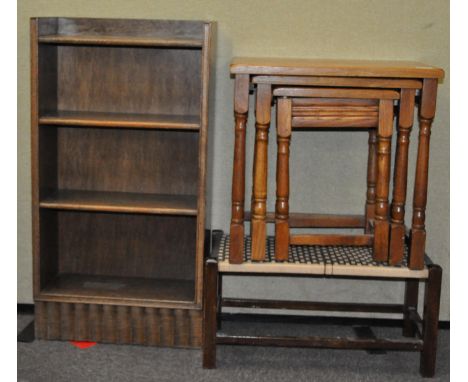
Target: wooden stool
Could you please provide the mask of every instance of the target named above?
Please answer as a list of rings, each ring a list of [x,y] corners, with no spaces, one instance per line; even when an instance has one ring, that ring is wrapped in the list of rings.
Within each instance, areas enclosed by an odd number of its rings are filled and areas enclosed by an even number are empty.
[[[393,127],[393,101],[399,99],[399,93],[392,90],[324,88],[289,88],[276,88],[272,94],[278,98],[277,111],[277,140],[278,144],[277,159],[277,194],[275,216],[276,260],[287,261],[289,245],[373,245],[375,259],[379,261],[388,261],[389,237],[388,201],[390,169],[391,140]],[[289,148],[292,129],[301,129],[303,128],[376,128],[377,136],[377,158],[368,160],[372,167],[377,162],[377,175],[375,180],[373,175],[370,180],[376,186],[375,201],[369,201],[366,210],[365,225],[373,228],[361,235],[339,235],[335,234],[317,235],[306,234],[298,235],[290,235],[289,197]],[[344,215],[334,217],[320,223],[322,227],[342,227],[353,217]],[[312,220],[309,225],[302,225],[302,227],[319,227]],[[374,149],[368,155],[375,155]],[[258,240],[254,235],[252,240]],[[375,174],[373,167],[370,171]],[[375,205],[375,214],[372,209]]]
[[[355,246],[334,246],[292,245],[288,262],[276,262],[275,257],[275,237],[267,237],[265,262],[252,261],[252,242],[250,237],[246,237],[244,243],[243,263],[233,264],[229,261],[231,238],[219,231],[213,233],[212,257],[207,259],[205,266],[204,284],[203,353],[203,368],[216,368],[216,345],[243,345],[351,349],[378,349],[416,351],[420,352],[420,373],[425,377],[433,377],[435,372],[442,269],[426,256],[424,267],[420,270],[412,270],[408,268],[408,246],[404,246],[404,254],[401,266],[391,266],[384,262],[377,262],[373,259],[372,248]],[[402,334],[404,338],[375,338],[310,336],[306,337],[286,336],[270,336],[227,334],[220,331],[224,307],[259,309],[280,309],[339,312],[384,313],[400,314],[402,318]],[[286,300],[242,298],[227,298],[222,296],[222,277],[227,275],[252,276],[253,274],[259,277],[276,275],[297,277],[328,278],[345,278],[360,283],[370,280],[394,281],[398,283],[404,280],[406,287],[401,304],[377,303],[358,303]],[[421,316],[418,311],[419,282],[425,282],[424,301],[424,309]],[[347,317],[348,322],[360,322],[357,318]],[[371,319],[377,326],[381,319]],[[327,317],[331,323],[333,318]]]

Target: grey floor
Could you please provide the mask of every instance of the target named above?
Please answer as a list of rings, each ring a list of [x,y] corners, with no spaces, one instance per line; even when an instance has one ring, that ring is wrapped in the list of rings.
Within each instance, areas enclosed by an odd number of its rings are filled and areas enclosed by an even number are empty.
[[[388,352],[384,354],[370,354],[360,350],[343,350],[218,346],[217,370],[202,370],[201,365],[201,351],[135,346],[111,345],[99,344],[91,348],[81,350],[66,342],[37,340],[31,343],[17,343],[18,381],[44,382],[67,381],[130,381],[134,382],[145,381],[269,381],[334,381],[416,381],[423,380],[419,374],[419,354],[411,352]],[[297,334],[345,335],[351,333],[352,328],[343,328],[328,326],[293,325],[228,322],[223,327],[224,331],[241,333],[254,332],[260,334],[274,333],[281,334],[285,332]],[[432,381],[449,381],[449,330],[440,330],[439,335],[439,343],[436,376]],[[396,328],[372,328],[376,334],[391,337],[399,337],[400,330]],[[18,315],[18,334],[32,319],[31,315]]]

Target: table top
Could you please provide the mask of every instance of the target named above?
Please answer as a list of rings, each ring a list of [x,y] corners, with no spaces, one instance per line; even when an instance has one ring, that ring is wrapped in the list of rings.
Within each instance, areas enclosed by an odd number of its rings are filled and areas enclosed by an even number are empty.
[[[417,62],[407,61],[356,60],[320,59],[288,58],[244,57],[236,57],[231,60],[230,70],[232,74],[271,75],[302,76],[327,76],[360,77],[399,78],[432,78],[441,79],[445,76],[443,69]]]

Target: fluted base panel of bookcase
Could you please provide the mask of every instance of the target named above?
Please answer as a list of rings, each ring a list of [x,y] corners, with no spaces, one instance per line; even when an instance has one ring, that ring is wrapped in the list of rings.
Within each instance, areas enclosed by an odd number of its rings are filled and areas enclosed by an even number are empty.
[[[35,338],[45,340],[60,340],[93,341],[102,343],[123,344],[189,348],[201,348],[202,310],[184,309],[156,308],[114,305],[68,303],[35,301]]]

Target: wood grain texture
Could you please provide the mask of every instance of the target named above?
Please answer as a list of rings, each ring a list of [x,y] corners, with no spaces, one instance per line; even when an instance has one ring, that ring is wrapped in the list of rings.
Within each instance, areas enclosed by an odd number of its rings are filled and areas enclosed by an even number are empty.
[[[217,318],[216,320],[218,299],[217,293],[218,287],[218,269],[216,260],[212,259],[208,259],[205,264],[205,290],[203,314],[203,348],[202,346],[203,355],[202,362],[203,368],[216,368],[216,338]]]
[[[302,100],[301,105],[294,105],[292,112],[292,126],[295,128],[344,128],[348,127],[366,129],[378,126],[378,106],[374,105],[365,106],[355,105],[346,106],[342,104],[333,104],[331,100],[329,105],[322,103],[316,103],[312,100],[307,105],[307,98]]]
[[[369,130],[368,147],[367,177],[366,182],[367,180],[366,204],[365,207],[365,221],[366,223],[365,230],[366,234],[371,232],[370,222],[374,219],[375,211],[376,186],[377,176],[377,134],[376,129]]]
[[[305,97],[309,98],[314,97],[326,98],[363,99],[399,99],[399,92],[391,90],[369,89],[328,88],[303,87],[299,88],[285,87],[279,87],[274,89],[273,94],[274,96],[297,97]]]
[[[200,346],[201,332],[202,266],[204,253],[209,82],[212,59],[211,37],[213,24],[208,22],[186,21],[64,18],[39,18],[31,20],[31,92],[35,299],[40,308],[50,313],[36,316],[44,338],[90,337],[110,343],[141,343],[148,339],[148,344],[175,346]],[[190,315],[186,309],[175,314],[173,308],[192,309]],[[61,319],[63,330],[56,326]]]
[[[266,220],[267,183],[268,165],[268,131],[270,127],[272,91],[271,86],[267,84],[259,84],[257,91],[256,108],[255,112],[256,120],[255,126],[256,130],[255,140],[253,174],[252,220],[251,224],[252,230],[252,254],[254,260],[263,260],[265,255],[266,235]]]
[[[68,128],[58,128],[57,159],[58,189],[139,193],[187,195],[198,195],[198,133],[169,131],[117,129],[79,128]]]
[[[193,216],[197,216],[197,195],[191,195],[156,194],[136,193],[110,192],[75,190],[57,190],[43,198],[39,204],[41,208],[82,211],[119,212],[151,214],[184,215]]]
[[[419,133],[418,148],[415,179],[413,197],[413,213],[411,230],[410,261],[409,265],[411,269],[420,269],[424,266],[425,244],[426,240],[425,221],[425,214],[427,201],[429,154],[430,139],[432,123],[435,115],[435,111],[437,94],[437,81],[430,79],[426,79],[423,84],[419,114]]]
[[[209,242],[205,240],[206,233],[206,229],[211,227],[211,210],[206,208],[210,207],[211,199],[207,196],[209,188],[207,185],[210,181],[212,169],[208,175],[208,155],[209,135],[214,136],[213,129],[213,125],[209,129],[209,121],[210,109],[215,106],[210,104],[210,89],[214,91],[214,72],[213,70],[215,53],[213,43],[214,41],[213,36],[216,23],[204,23],[203,30],[203,42],[201,70],[200,77],[201,83],[200,104],[201,106],[199,111],[201,120],[201,125],[198,144],[198,171],[197,194],[198,198],[197,203],[197,225],[195,257],[195,301],[197,305],[201,307],[203,296],[203,262],[207,252],[209,252]],[[208,244],[208,248],[204,247]]]
[[[201,348],[201,310],[170,309],[146,308],[117,305],[82,304],[46,302],[37,302],[36,307],[36,330],[35,334],[37,339],[91,341],[107,343],[133,344],[155,346],[169,346],[187,348]],[[158,325],[157,323],[165,320],[165,325]]]
[[[374,258],[378,261],[387,261],[389,252],[389,213],[388,202],[390,175],[391,140],[393,127],[393,101],[386,99],[380,100],[379,111],[379,125],[377,131],[377,171],[376,194],[374,233]]]
[[[353,77],[373,77],[396,78],[443,78],[444,72],[442,69],[417,62],[405,61],[363,60],[312,59],[286,58],[248,57],[234,57],[231,61],[230,69],[231,73],[238,74],[242,73],[246,74],[265,75],[292,76],[330,76]]]
[[[58,111],[45,111],[40,117],[38,122],[42,125],[65,126],[71,126],[123,128],[134,128],[165,129],[188,130],[199,130],[200,126],[200,118],[196,115],[167,115],[157,114],[125,113],[94,112],[86,111],[72,111],[60,110]]]
[[[325,77],[309,76],[305,77],[299,76],[263,76],[257,75],[252,78],[252,83],[269,83],[273,85],[282,85],[295,86],[299,85],[304,86],[319,86],[365,88],[388,88],[399,89],[403,88],[418,89],[422,88],[422,82],[419,80],[409,79],[369,78],[336,77]]]
[[[196,218],[187,216],[144,215],[130,214],[57,211],[57,224],[54,228],[58,231],[58,239],[59,273],[125,277],[144,277],[162,279],[194,280],[196,224]],[[175,230],[178,235],[172,235]]]
[[[373,244],[373,235],[356,235],[334,234],[298,234],[294,235],[290,235],[289,241],[291,245],[334,245],[365,246]]]
[[[200,39],[161,37],[142,37],[134,36],[130,37],[126,36],[100,35],[43,35],[39,37],[39,42],[43,44],[56,44],[79,45],[121,46],[134,46],[157,47],[181,47],[194,48],[203,46],[203,41]]]
[[[244,249],[244,214],[245,192],[245,155],[246,133],[249,92],[249,76],[245,75],[237,75],[235,81],[234,108],[235,124],[234,150],[232,184],[231,201],[231,216],[230,233],[232,240],[230,258],[230,263],[241,263]]]
[[[71,46],[66,45],[57,47],[57,105],[55,110],[152,114],[185,115],[196,115],[200,113],[201,75],[201,63],[202,59],[200,50],[175,49],[152,49],[125,47],[105,47]]]
[[[31,208],[32,230],[33,277],[33,293],[34,297],[40,290],[40,278],[41,266],[40,247],[41,243],[40,224],[39,201],[40,197],[39,156],[39,130],[38,126],[39,108],[39,80],[38,76],[39,64],[39,56],[37,40],[39,27],[36,19],[30,19],[30,61],[31,93],[30,97],[31,107],[31,112],[30,116],[31,124]],[[36,324],[36,328],[40,325]]]
[[[176,279],[167,279],[132,277],[73,274],[60,274],[42,290],[38,298],[49,301],[91,301],[97,303],[114,301],[115,302],[132,302],[136,305],[155,305],[154,301],[179,302],[184,303],[193,302],[194,296],[194,288],[193,281]]]
[[[401,99],[399,107],[397,144],[395,158],[393,189],[393,197],[391,207],[390,249],[389,264],[394,265],[400,263],[403,258],[405,235],[405,225],[404,227],[407,183],[408,159],[410,134],[413,123],[415,103],[415,90],[402,89],[401,94]]]
[[[60,17],[58,18],[40,18],[41,25],[40,36],[55,34],[66,36],[110,36],[135,37],[182,38],[203,39],[203,27],[210,22],[185,20],[163,20],[103,18],[74,18]]]
[[[278,261],[287,261],[289,253],[289,167],[290,145],[292,127],[291,125],[292,103],[291,99],[283,98],[279,98],[277,104],[277,151],[276,174],[276,192],[275,215],[275,259]]]
[[[365,217],[362,215],[329,214],[303,213],[297,213],[293,212],[289,214],[289,226],[292,228],[365,228]],[[267,212],[266,217],[266,223],[275,223],[275,212]],[[244,217],[246,221],[250,220],[251,216],[250,211],[245,211],[245,215]]]

